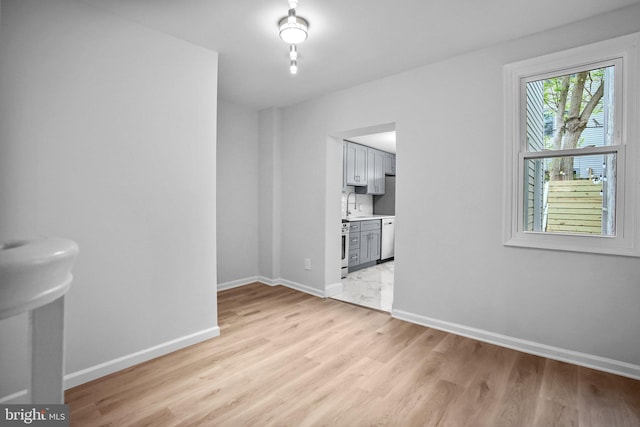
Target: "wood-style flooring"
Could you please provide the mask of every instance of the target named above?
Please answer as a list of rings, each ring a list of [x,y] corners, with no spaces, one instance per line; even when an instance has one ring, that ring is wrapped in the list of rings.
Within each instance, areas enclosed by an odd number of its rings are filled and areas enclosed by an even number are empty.
[[[321,299],[280,286],[273,287],[257,283],[218,293],[221,336],[68,390],[65,399],[70,406],[72,426],[353,426],[591,426],[595,427],[640,426],[640,381],[630,379],[507,349],[391,318],[388,314],[329,299]]]

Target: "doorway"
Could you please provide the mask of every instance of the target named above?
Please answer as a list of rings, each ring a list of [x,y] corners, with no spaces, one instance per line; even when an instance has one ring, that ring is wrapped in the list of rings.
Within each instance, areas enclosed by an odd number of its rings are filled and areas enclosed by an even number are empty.
[[[338,229],[342,230],[340,245],[342,275],[339,283],[331,286],[332,292],[327,292],[328,297],[378,310],[391,312],[395,281],[395,195],[396,138],[395,123],[347,132],[333,137],[335,143],[340,145],[342,153],[339,157],[340,168],[329,168],[335,171],[339,169],[341,186],[334,187],[333,194],[327,196],[339,198],[340,219],[341,223]],[[345,247],[345,228],[349,245]],[[348,264],[344,260],[345,251],[348,255]],[[330,217],[337,218],[334,211]]]

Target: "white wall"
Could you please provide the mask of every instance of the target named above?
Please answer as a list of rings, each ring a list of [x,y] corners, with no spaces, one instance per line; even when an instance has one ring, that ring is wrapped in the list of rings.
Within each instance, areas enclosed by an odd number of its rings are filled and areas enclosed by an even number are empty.
[[[259,201],[258,205],[259,213],[259,275],[268,280],[280,278],[281,242],[281,214],[280,210],[281,204],[281,162],[282,158],[281,149],[282,129],[281,110],[277,108],[269,108],[259,112]]]
[[[287,229],[282,234],[282,277],[318,290],[339,280],[337,268],[333,277],[321,268],[338,256],[337,233],[330,225],[340,223],[340,185],[331,175],[340,176],[341,166],[331,161],[339,156],[339,146],[328,142],[327,136],[351,129],[395,122],[397,133],[397,163],[402,173],[397,176],[396,282],[394,313],[418,321],[460,325],[472,332],[475,328],[489,335],[532,341],[537,349],[558,348],[563,358],[573,351],[585,354],[589,363],[607,358],[603,366],[640,376],[640,348],[636,337],[640,326],[640,283],[640,262],[632,258],[509,248],[502,245],[503,123],[503,66],[507,63],[640,30],[640,5],[621,11],[448,60],[283,109],[281,218]],[[305,272],[302,262],[306,256],[317,268]],[[318,196],[327,193],[327,201]]]
[[[258,143],[258,112],[220,99],[218,105],[217,172],[217,248],[218,284],[255,277],[258,275],[258,188],[259,184]]]
[[[217,54],[128,22],[88,5],[70,0],[2,0],[0,60],[0,240],[25,236],[53,235],[71,238],[79,243],[80,253],[66,307],[67,343],[66,371],[72,375],[69,385],[217,334],[216,279],[216,154]],[[25,388],[24,343],[25,316],[0,322],[0,397]]]
[[[347,191],[342,193],[341,194],[341,218],[346,220],[347,214],[347,200],[349,203],[349,211],[352,212],[352,216],[369,216],[373,214],[374,201],[373,203],[374,195],[360,194],[355,193],[355,186],[346,186]],[[353,195],[349,198],[348,195],[353,191]]]

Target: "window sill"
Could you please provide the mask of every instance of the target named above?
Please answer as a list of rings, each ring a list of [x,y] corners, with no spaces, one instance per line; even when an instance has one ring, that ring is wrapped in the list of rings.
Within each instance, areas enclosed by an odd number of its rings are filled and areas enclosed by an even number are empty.
[[[636,257],[640,257],[640,250],[632,244],[623,240],[612,237],[604,236],[591,236],[557,233],[551,234],[547,233],[527,232],[525,233],[519,233],[514,237],[505,240],[504,246],[530,248],[546,250],[597,254]]]

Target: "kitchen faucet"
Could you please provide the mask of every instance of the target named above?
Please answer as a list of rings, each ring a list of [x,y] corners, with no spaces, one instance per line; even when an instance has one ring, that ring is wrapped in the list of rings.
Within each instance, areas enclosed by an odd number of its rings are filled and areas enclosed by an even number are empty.
[[[354,210],[357,206],[357,197],[356,193],[352,192],[349,192],[347,197],[346,204],[346,214],[347,218],[350,216],[352,212],[349,209],[349,199],[351,194],[354,194]]]

